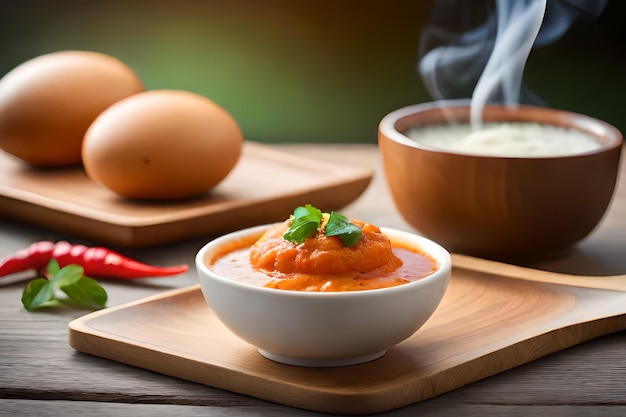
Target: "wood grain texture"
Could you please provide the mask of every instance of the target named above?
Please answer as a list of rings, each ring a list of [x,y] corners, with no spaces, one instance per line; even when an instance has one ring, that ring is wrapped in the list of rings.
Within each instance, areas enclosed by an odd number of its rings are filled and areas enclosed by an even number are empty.
[[[86,311],[66,309],[28,313],[21,306],[19,299],[25,283],[1,279],[0,284],[0,415],[40,416],[45,415],[151,416],[157,415],[198,416],[321,416],[325,414],[296,409],[137,368],[74,351],[68,344],[67,324],[72,320],[81,317]],[[423,415],[445,417],[470,416],[626,416],[626,332],[622,331],[583,343],[428,400],[388,412],[383,416],[402,417]],[[626,164],[622,164],[620,181],[613,204],[599,227],[570,253],[559,259],[525,265],[548,271],[576,275],[626,275]],[[277,145],[278,150],[303,157],[375,169],[375,175],[365,192],[342,210],[344,214],[402,230],[412,230],[393,206],[381,167],[380,153],[374,145],[298,145]],[[172,279],[152,279],[130,283],[103,282],[109,294],[109,306],[113,307],[171,290],[197,284],[197,276],[192,271]],[[41,228],[0,214],[0,256],[4,256],[41,239],[73,239],[67,232]],[[196,252],[206,241],[206,236],[195,239],[151,247],[126,248],[123,252],[148,263],[163,264],[191,263]]]
[[[241,341],[223,326],[207,305],[197,285],[116,308],[93,313],[70,323],[70,345],[80,351],[184,379],[296,407],[329,413],[350,414],[367,414],[387,411],[436,396],[598,336],[626,329],[626,292],[601,290],[542,282],[532,269],[520,268],[518,277],[498,276],[499,263],[491,263],[492,270],[477,271],[458,267],[454,269],[450,286],[440,306],[428,323],[412,337],[391,350],[382,359],[356,366],[321,369],[286,366],[262,358],[253,347]]]
[[[202,236],[212,236],[245,227],[282,220],[297,205],[311,203],[328,211],[343,207],[358,197],[369,185],[373,171],[366,168],[326,162],[290,155],[254,142],[245,142],[240,161],[228,177],[209,192],[196,198],[169,200],[134,200],[121,198],[88,178],[81,167],[57,169],[34,169],[6,155],[0,154],[0,214],[40,226],[109,244],[129,246],[157,245]]]
[[[409,416],[438,417],[451,414],[456,410],[462,410],[461,415],[465,417],[491,417],[514,416],[518,417],[535,416],[568,417],[578,416],[589,417],[623,416],[626,412],[626,406],[613,406],[583,405],[579,406],[563,405],[498,405],[468,404],[461,406],[452,406],[434,399],[428,406],[413,410],[412,415],[405,410],[397,410],[384,415],[391,417]],[[157,415],[175,415],[179,417],[247,417],[259,414],[259,408],[240,405],[212,408],[197,406],[162,404],[133,404],[78,401],[54,401],[54,415],[79,415],[83,417],[121,416],[150,417]],[[24,400],[0,400],[0,416],[42,417],[49,414],[51,410],[51,403],[46,401]],[[272,404],[266,404],[263,410],[269,415],[277,417],[328,417],[324,414],[295,409],[288,410]]]

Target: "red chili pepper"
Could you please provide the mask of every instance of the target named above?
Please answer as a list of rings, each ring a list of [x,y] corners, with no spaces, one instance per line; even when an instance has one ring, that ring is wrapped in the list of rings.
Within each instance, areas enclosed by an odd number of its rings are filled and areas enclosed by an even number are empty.
[[[181,265],[169,267],[151,266],[123,256],[118,253],[103,247],[88,247],[80,244],[74,245],[64,241],[55,242],[47,241],[40,241],[33,244],[0,261],[0,277],[31,269],[41,272],[46,270],[50,260],[55,258],[61,268],[70,264],[75,264],[83,266],[85,276],[94,277],[130,279],[136,278],[170,276],[185,273],[188,269],[188,265]]]

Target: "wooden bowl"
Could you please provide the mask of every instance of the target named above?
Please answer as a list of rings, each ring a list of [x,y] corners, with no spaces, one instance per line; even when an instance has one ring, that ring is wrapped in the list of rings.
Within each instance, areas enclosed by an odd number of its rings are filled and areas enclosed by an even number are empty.
[[[449,101],[414,105],[397,110],[384,117],[379,126],[379,145],[382,155],[385,173],[396,207],[409,224],[422,234],[438,242],[450,251],[505,261],[526,261],[553,258],[565,253],[586,236],[599,224],[612,198],[618,174],[623,136],[617,129],[602,121],[579,114],[554,109],[525,106],[510,109],[503,106],[487,106],[483,114],[483,122],[531,122],[578,129],[592,136],[601,144],[598,150],[574,155],[550,157],[502,157],[466,154],[427,147],[407,137],[408,130],[417,127],[458,122],[467,123],[471,114],[467,101]]]

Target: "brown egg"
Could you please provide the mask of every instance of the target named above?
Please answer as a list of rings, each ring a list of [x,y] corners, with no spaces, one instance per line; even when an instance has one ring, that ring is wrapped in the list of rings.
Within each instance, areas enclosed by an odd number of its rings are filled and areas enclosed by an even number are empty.
[[[137,94],[113,105],[102,113],[92,124],[85,135],[82,152],[83,163],[88,176],[123,197],[146,199],[170,199],[188,197],[207,192],[227,176],[239,159],[243,142],[243,135],[237,123],[227,111],[209,99],[190,92],[174,90],[156,90]]]
[[[33,165],[47,167],[70,165],[81,162],[81,145],[86,129],[102,111],[115,102],[143,90],[143,85],[134,72],[117,58],[97,52],[77,51],[62,51],[42,55],[17,66],[0,80],[0,148],[9,153]]]

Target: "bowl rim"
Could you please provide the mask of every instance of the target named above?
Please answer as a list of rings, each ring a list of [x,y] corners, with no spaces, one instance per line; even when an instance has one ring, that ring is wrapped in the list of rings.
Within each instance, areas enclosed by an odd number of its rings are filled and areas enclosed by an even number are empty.
[[[391,287],[353,291],[323,292],[288,290],[263,287],[224,277],[214,272],[204,261],[210,251],[232,240],[236,240],[246,236],[262,233],[270,227],[279,223],[271,223],[242,229],[222,235],[204,244],[196,254],[195,261],[197,271],[223,284],[248,291],[281,297],[338,299],[353,298],[367,298],[383,296],[384,294],[391,295],[398,292],[404,292],[415,287],[422,287],[447,275],[449,279],[452,267],[451,255],[444,247],[432,240],[412,232],[392,228],[380,227],[382,233],[394,235],[399,239],[415,242],[439,262],[438,268],[429,275],[411,282]]]
[[[522,159],[529,160],[562,159],[599,154],[621,147],[623,143],[623,135],[616,127],[602,120],[580,113],[554,108],[519,104],[521,105],[508,106],[504,104],[488,104],[484,108],[508,108],[513,112],[518,109],[527,109],[547,111],[551,113],[574,117],[580,122],[572,127],[580,129],[583,125],[590,131],[601,129],[598,135],[606,136],[606,143],[601,142],[598,148],[584,152],[580,152],[569,154],[540,156],[536,155],[530,156],[522,156],[490,155],[458,151],[425,145],[410,138],[396,128],[396,124],[403,119],[420,112],[448,108],[467,108],[472,104],[470,99],[452,99],[419,103],[399,108],[389,113],[382,118],[379,124],[379,142],[381,135],[399,144],[413,148],[430,152],[486,159]]]

